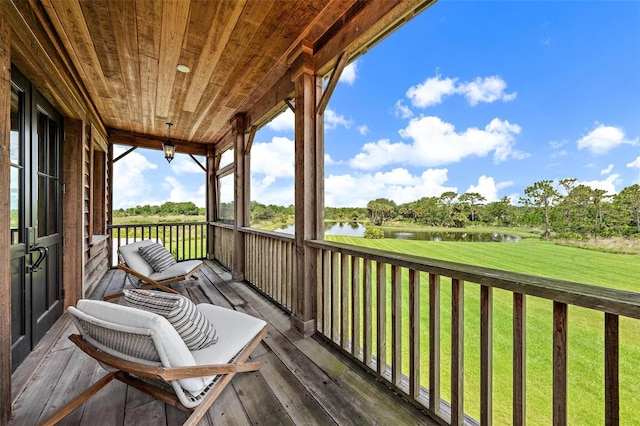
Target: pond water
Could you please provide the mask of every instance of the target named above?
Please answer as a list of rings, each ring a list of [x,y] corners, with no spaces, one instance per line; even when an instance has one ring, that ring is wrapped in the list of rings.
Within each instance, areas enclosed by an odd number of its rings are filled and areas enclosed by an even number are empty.
[[[521,237],[502,233],[482,233],[448,232],[416,231],[408,232],[404,231],[384,230],[384,237],[391,239],[423,240],[432,241],[452,241],[475,242],[518,242]],[[349,236],[354,237],[362,237],[366,228],[365,226],[359,223],[351,222],[333,222],[329,223],[325,223],[325,235]],[[289,225],[285,227],[277,229],[274,231],[294,234],[294,225]]]

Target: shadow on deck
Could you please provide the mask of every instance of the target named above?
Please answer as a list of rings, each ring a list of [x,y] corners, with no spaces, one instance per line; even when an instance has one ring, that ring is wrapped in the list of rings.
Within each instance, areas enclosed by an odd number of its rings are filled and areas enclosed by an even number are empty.
[[[216,262],[205,261],[205,267],[197,273],[199,280],[172,286],[196,302],[208,302],[232,308],[262,318],[268,322],[268,335],[251,357],[263,365],[258,372],[237,374],[199,424],[234,425],[339,424],[350,425],[379,424],[383,425],[418,424],[436,424],[430,418],[396,395],[359,367],[315,337],[303,338],[290,330],[290,316],[244,283],[231,281],[231,275]],[[13,416],[9,425],[34,425],[87,387],[104,373],[101,367],[65,338],[76,331],[66,313],[58,321],[39,345],[13,375]],[[186,414],[116,380],[64,419],[60,424],[73,425],[179,425],[187,418]],[[100,299],[105,294],[121,291],[125,274],[119,270],[109,270],[90,298]]]

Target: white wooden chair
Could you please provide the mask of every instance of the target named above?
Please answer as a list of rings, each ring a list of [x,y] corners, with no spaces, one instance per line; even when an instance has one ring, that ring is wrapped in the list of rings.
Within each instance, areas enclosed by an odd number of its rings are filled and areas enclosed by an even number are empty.
[[[191,413],[184,425],[196,425],[236,373],[254,371],[260,368],[260,362],[247,362],[248,358],[267,333],[265,321],[237,311],[209,304],[199,304],[196,308],[216,326],[217,342],[205,349],[190,351],[180,336],[165,317],[151,312],[108,302],[81,299],[75,307],[69,307],[68,311],[80,334],[68,336],[77,346],[100,363],[108,372],[103,377],[40,424],[52,426],[69,414],[115,378],[146,393],[166,403]]]
[[[140,248],[147,247],[157,243],[152,240],[147,239],[132,243],[119,247],[118,252],[119,263],[118,268],[126,272],[127,276],[133,287],[141,289],[160,289],[172,293],[178,293],[168,286],[171,284],[189,279],[195,279],[199,278],[195,274],[203,265],[202,260],[189,260],[178,262],[163,270],[159,272],[155,270],[151,263],[141,255]],[[118,292],[104,297],[103,300],[107,300],[123,296],[123,292]]]

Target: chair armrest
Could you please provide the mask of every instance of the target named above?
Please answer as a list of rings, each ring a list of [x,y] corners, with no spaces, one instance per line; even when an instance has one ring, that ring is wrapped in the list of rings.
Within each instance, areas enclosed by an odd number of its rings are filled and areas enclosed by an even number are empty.
[[[158,282],[154,280],[149,277],[142,274],[130,268],[124,264],[120,263],[116,266],[122,270],[129,274],[130,274],[148,283],[153,284],[158,284]]]
[[[163,368],[161,375],[163,380],[168,381],[188,378],[203,377],[224,374],[229,374],[233,373],[255,371],[261,367],[261,362],[250,362],[248,363],[240,363],[205,365],[200,366],[178,367]]]
[[[83,351],[98,361],[116,369],[144,377],[166,381],[202,377],[241,372],[256,371],[261,367],[261,362],[237,363],[208,365],[198,366],[176,367],[165,367],[159,366],[155,367],[129,361],[113,356],[98,349],[83,339],[82,335],[74,334],[68,337],[77,346]]]

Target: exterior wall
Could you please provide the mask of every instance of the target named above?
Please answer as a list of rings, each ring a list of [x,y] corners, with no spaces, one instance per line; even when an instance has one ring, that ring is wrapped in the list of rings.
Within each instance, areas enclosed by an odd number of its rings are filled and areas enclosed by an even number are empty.
[[[9,176],[10,80],[10,67],[16,65],[30,81],[64,117],[65,139],[63,145],[63,253],[62,278],[65,307],[73,305],[97,283],[109,267],[108,237],[95,238],[91,226],[101,222],[92,215],[94,207],[90,197],[92,186],[99,185],[95,202],[102,206],[100,214],[105,225],[100,232],[106,233],[106,216],[110,206],[105,196],[110,178],[106,166],[102,168],[103,179],[92,179],[91,148],[96,140],[106,142],[106,132],[93,107],[73,75],[68,72],[65,61],[59,53],[60,47],[49,36],[38,20],[38,10],[34,14],[28,2],[0,2],[0,136],[0,187],[9,188]],[[11,353],[11,278],[8,266],[10,257],[10,238],[8,226],[1,226],[0,231],[0,262],[5,267],[0,267],[0,381],[0,424],[6,424],[11,417],[12,382]],[[10,215],[9,191],[3,191],[0,201],[0,222],[8,224]],[[104,151],[107,144],[98,142],[100,149]]]

